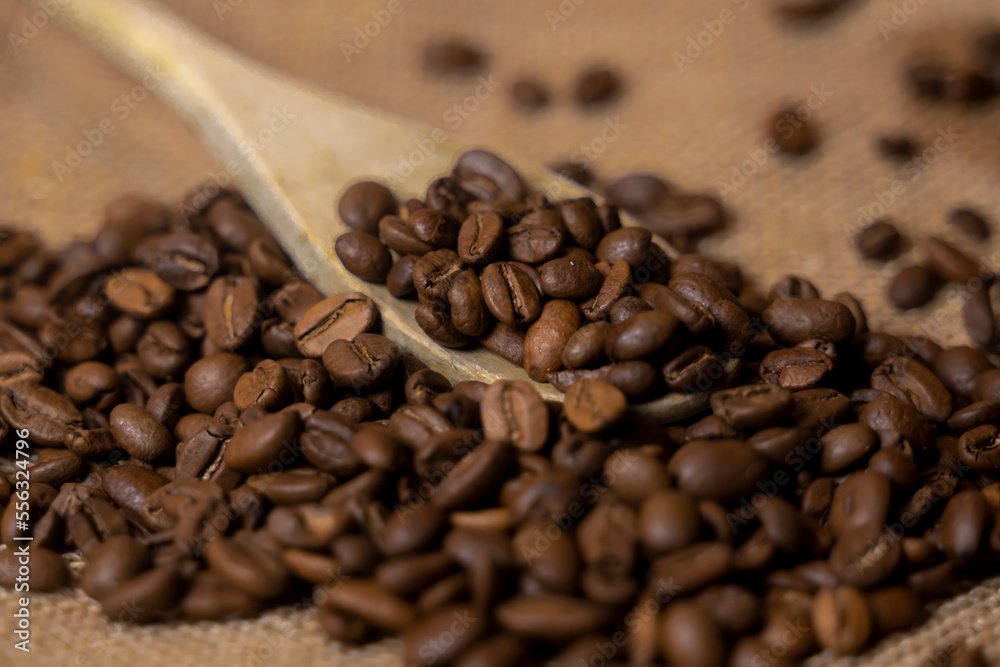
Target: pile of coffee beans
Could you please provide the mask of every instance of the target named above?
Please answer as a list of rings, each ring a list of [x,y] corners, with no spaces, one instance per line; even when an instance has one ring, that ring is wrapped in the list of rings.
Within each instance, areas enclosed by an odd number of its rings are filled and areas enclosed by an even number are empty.
[[[391,273],[410,256],[411,288],[426,295],[424,320],[456,332],[455,313],[475,313],[472,285],[506,318],[533,313],[570,367],[564,403],[548,403],[525,381],[451,383],[379,333],[378,305],[360,292],[323,297],[299,275],[238,193],[198,189],[178,209],[132,195],[111,203],[97,237],[54,252],[30,232],[4,228],[0,243],[0,442],[7,467],[0,481],[0,584],[11,589],[18,576],[17,538],[31,536],[30,586],[34,593],[76,585],[98,602],[107,618],[127,623],[244,617],[281,603],[315,605],[318,624],[334,639],[352,644],[401,634],[406,664],[505,667],[536,664],[707,667],[797,664],[820,648],[850,655],[920,622],[925,601],[949,596],[963,581],[996,573],[1000,555],[1000,374],[985,350],[868,330],[862,305],[847,293],[827,299],[808,280],[790,275],[761,297],[743,286],[734,267],[692,255],[650,270],[664,282],[641,283],[635,293],[599,301],[582,293],[660,257],[643,229],[618,228],[611,206],[580,200],[550,204],[527,195],[520,180],[492,156],[476,152],[428,192],[436,206],[409,203],[403,219],[385,189],[368,183],[344,198],[342,217],[416,250],[390,263],[379,239],[356,230],[351,251],[380,248],[370,263]],[[712,389],[709,412],[677,424],[657,424],[628,408],[630,385],[615,372],[579,372],[607,356],[614,368],[645,362],[672,391]],[[713,342],[741,343],[742,374],[729,384],[713,376]],[[466,339],[483,323],[458,317]],[[67,566],[66,552],[82,553],[82,571]],[[607,314],[580,328],[577,321],[603,309]],[[608,264],[606,277],[589,255],[592,250]]]
[[[394,297],[420,299],[415,321],[430,339],[446,347],[463,347],[477,340],[512,363],[522,365],[533,380],[550,382],[563,392],[580,379],[602,379],[617,387],[633,402],[691,387],[689,377],[703,377],[703,391],[721,379],[726,359],[742,356],[755,329],[748,312],[735,296],[742,292],[742,278],[736,266],[687,253],[673,262],[646,227],[622,227],[616,204],[641,214],[650,227],[663,233],[699,233],[717,228],[724,215],[717,201],[707,196],[670,194],[668,186],[655,176],[639,174],[614,182],[608,192],[611,203],[596,204],[590,197],[552,201],[530,192],[513,168],[493,154],[474,149],[460,157],[451,173],[430,183],[423,200],[410,199],[399,213],[392,193],[382,185],[366,181],[350,186],[337,204],[342,221],[354,229],[336,238],[335,250],[347,270],[366,281],[386,283]]]

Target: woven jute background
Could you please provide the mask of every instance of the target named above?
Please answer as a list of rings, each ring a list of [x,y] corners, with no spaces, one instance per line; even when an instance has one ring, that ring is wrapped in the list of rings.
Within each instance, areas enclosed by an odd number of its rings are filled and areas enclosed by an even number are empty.
[[[810,278],[827,294],[850,289],[863,300],[873,325],[894,332],[925,332],[948,344],[964,343],[958,288],[943,291],[929,306],[901,316],[888,306],[883,292],[896,266],[920,258],[916,249],[887,265],[862,264],[847,244],[850,234],[871,215],[889,214],[912,239],[935,232],[991,264],[1000,241],[976,246],[946,229],[946,212],[957,203],[972,204],[1000,223],[1000,109],[967,110],[916,103],[903,89],[900,71],[915,54],[934,54],[961,62],[978,27],[1000,23],[1000,5],[993,0],[860,0],[819,27],[793,29],[777,21],[768,0],[690,0],[667,3],[650,0],[398,0],[402,11],[386,22],[387,0],[315,1],[169,0],[168,4],[195,25],[283,72],[319,83],[370,104],[543,163],[570,156],[587,163],[605,180],[637,167],[662,173],[680,188],[718,192],[722,183],[736,221],[702,249],[739,262],[762,288],[790,272]],[[221,169],[182,122],[138,84],[103,61],[35,6],[1,0],[0,29],[5,41],[0,62],[0,127],[5,152],[0,163],[0,217],[35,227],[57,245],[97,229],[103,202],[123,191],[142,191],[170,200]],[[325,639],[306,608],[286,608],[249,621],[140,627],[106,623],[94,604],[76,593],[32,596],[33,651],[28,657],[12,649],[13,596],[0,591],[0,664],[74,665],[397,665],[395,642],[348,650]],[[949,643],[983,645],[992,665],[1000,662],[1000,579],[941,604],[917,633],[884,641],[853,665],[930,665]],[[464,116],[454,112],[481,81],[430,77],[420,70],[419,47],[431,37],[456,34],[478,41],[492,56],[483,73],[493,91]],[[816,155],[793,161],[763,152],[770,117],[781,104],[811,104],[824,140]],[[573,78],[581,66],[611,63],[627,78],[622,102],[583,114],[569,103]],[[909,132],[928,152],[906,170],[878,159],[872,145],[880,132]],[[506,89],[520,75],[532,75],[552,87],[554,104],[531,116],[513,111]],[[98,131],[108,118],[114,131]],[[826,655],[813,663],[834,664]]]

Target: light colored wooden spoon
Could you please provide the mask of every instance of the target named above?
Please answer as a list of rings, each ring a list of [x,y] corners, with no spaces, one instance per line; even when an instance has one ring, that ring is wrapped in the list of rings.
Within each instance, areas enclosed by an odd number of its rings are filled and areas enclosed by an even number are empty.
[[[484,348],[450,350],[432,343],[414,322],[414,304],[393,298],[385,287],[364,282],[347,272],[333,252],[333,240],[346,229],[335,213],[335,203],[344,189],[354,181],[370,178],[387,183],[401,199],[423,195],[429,181],[449,171],[456,158],[470,146],[444,134],[361,106],[346,98],[279,75],[188,26],[152,2],[136,0],[74,0],[63,5],[58,14],[82,36],[102,48],[191,121],[225,167],[234,184],[239,187],[306,276],[326,294],[354,291],[366,292],[379,304],[385,335],[453,381],[471,379],[493,382],[504,377],[532,382],[544,398],[561,400],[561,393],[549,384],[533,383],[521,369]],[[552,199],[593,194],[542,168],[504,156],[534,189],[544,192]],[[646,414],[666,422],[680,419],[702,410],[708,402],[705,394],[670,394],[637,407]],[[726,361],[726,373],[736,373],[739,360]],[[677,256],[676,250],[663,245],[669,255]]]

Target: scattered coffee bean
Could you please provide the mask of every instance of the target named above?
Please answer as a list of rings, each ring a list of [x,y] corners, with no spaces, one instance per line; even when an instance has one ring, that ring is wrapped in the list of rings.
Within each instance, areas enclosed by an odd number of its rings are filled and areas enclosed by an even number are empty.
[[[534,79],[528,78],[522,78],[517,80],[511,85],[510,94],[512,100],[517,107],[529,111],[535,111],[543,108],[549,104],[550,96],[548,89],[540,82]]]
[[[863,258],[868,259],[887,260],[894,256],[899,249],[901,237],[893,222],[883,219],[874,221],[861,230],[854,238],[854,245]]]
[[[932,271],[923,265],[912,265],[903,268],[894,276],[888,287],[888,293],[889,299],[895,307],[901,310],[907,310],[923,306],[933,299],[941,285],[940,278]]]
[[[776,113],[771,122],[770,137],[780,151],[788,155],[801,156],[811,153],[818,145],[819,141],[818,132],[814,126],[814,122],[809,119],[808,108],[804,106],[799,108],[785,108]]]
[[[449,38],[429,43],[424,49],[423,56],[424,67],[430,72],[440,74],[473,74],[480,70],[486,61],[486,56],[476,47],[457,38]]]
[[[574,87],[574,100],[579,106],[587,107],[609,102],[619,97],[622,93],[623,83],[620,77],[612,70],[602,66],[594,66],[584,70],[579,74]]]

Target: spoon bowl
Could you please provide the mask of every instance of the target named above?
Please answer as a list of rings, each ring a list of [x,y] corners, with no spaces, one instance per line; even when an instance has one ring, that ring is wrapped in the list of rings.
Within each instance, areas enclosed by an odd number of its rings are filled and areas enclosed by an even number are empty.
[[[391,188],[398,198],[422,197],[428,183],[449,171],[459,156],[471,146],[436,129],[430,129],[363,106],[344,97],[273,72],[232,49],[200,33],[154,3],[131,0],[75,0],[64,5],[59,13],[77,33],[96,45],[139,78],[152,80],[155,92],[191,122],[225,168],[224,179],[239,187],[305,276],[325,294],[359,291],[369,294],[379,306],[385,335],[452,381],[477,380],[489,383],[506,378],[531,382],[544,399],[561,400],[562,394],[551,385],[531,381],[524,370],[480,346],[457,350],[444,348],[429,340],[414,320],[415,304],[392,297],[385,286],[362,281],[344,269],[334,252],[334,238],[349,229],[337,218],[335,204],[344,190],[357,180],[378,180]],[[542,168],[495,151],[511,164],[533,190],[545,193],[551,200],[595,194]],[[705,393],[670,393],[634,408],[660,421],[675,421],[704,410],[709,398]],[[739,359],[727,359],[724,370],[730,377],[738,371]],[[667,255],[676,257],[678,251],[660,242]],[[623,216],[623,224],[636,223]]]

